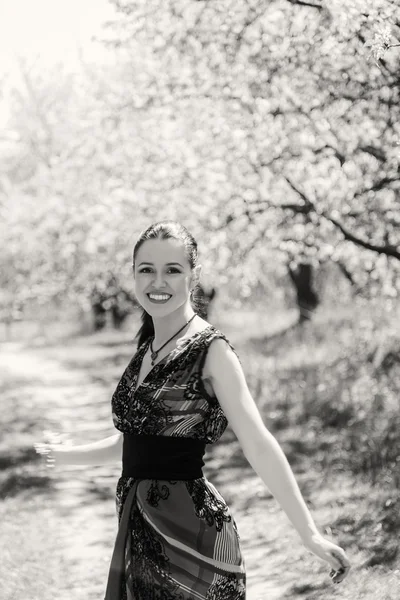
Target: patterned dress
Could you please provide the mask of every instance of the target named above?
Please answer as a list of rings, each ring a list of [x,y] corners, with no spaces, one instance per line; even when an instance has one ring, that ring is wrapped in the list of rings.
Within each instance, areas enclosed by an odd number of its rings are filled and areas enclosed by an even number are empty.
[[[135,486],[135,500],[130,511],[125,554],[125,570],[120,598],[130,600],[246,600],[246,570],[236,523],[225,500],[211,482],[204,476],[197,479],[176,481],[132,478],[123,476],[117,481],[116,506],[120,528],[122,510],[129,491]],[[220,438],[228,424],[218,400],[207,393],[202,380],[202,371],[210,343],[216,338],[222,338],[234,350],[227,338],[213,326],[209,326],[188,338],[154,366],[136,390],[136,385],[142,360],[149,346],[151,338],[141,345],[126,368],[112,397],[112,413],[115,426],[120,432],[141,435],[180,436],[195,438],[211,445]]]

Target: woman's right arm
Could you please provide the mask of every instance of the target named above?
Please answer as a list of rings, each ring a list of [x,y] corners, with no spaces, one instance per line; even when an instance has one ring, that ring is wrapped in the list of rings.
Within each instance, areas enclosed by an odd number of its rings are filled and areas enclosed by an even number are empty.
[[[87,444],[72,446],[52,445],[50,454],[55,466],[84,465],[100,465],[122,461],[122,454],[123,434],[119,433],[98,441]]]

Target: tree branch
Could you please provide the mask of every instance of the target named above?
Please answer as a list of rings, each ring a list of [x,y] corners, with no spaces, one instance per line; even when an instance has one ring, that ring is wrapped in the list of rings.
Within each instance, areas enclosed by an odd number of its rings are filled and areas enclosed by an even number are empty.
[[[338,221],[333,217],[329,215],[323,214],[322,216],[328,220],[338,228],[341,232],[346,240],[350,241],[364,248],[375,252],[379,254],[384,254],[388,256],[392,256],[398,260],[400,260],[400,252],[395,246],[389,245],[379,245],[373,244],[353,234]]]
[[[375,182],[371,187],[367,188],[364,189],[354,193],[354,197],[358,197],[369,192],[379,191],[380,190],[388,186],[388,184],[393,183],[398,183],[399,181],[399,176],[397,175],[398,176],[390,177],[386,176]]]
[[[400,261],[400,252],[398,248],[389,244],[381,245],[374,244],[357,236],[352,233],[342,224],[338,220],[326,213],[321,213],[321,216],[329,221],[339,229],[346,240],[350,241],[357,245],[374,252],[388,256],[391,256]],[[284,175],[284,178],[292,188],[303,200],[305,204],[303,206],[299,205],[297,212],[304,212],[307,207],[306,215],[310,212],[317,212],[315,206],[304,193],[300,190]],[[287,205],[292,209],[292,205]],[[282,205],[283,208],[286,205]]]
[[[353,287],[355,284],[355,282],[352,275],[349,271],[346,266],[342,261],[336,259],[335,263],[339,268],[345,277],[350,283]]]
[[[314,8],[321,11],[324,9],[323,5],[319,4],[315,4],[304,0],[288,0],[288,2],[294,5],[306,6],[309,7]]]
[[[382,162],[386,161],[386,155],[383,149],[381,148],[376,147],[371,144],[370,144],[362,146],[358,146],[358,148],[356,148],[356,152],[358,149],[359,151],[367,153],[373,156],[378,160]]]
[[[235,51],[237,53],[247,29],[252,25],[259,19],[264,16],[267,7],[265,5],[264,10],[257,12],[253,7],[250,11],[242,28],[236,35],[236,47]]]
[[[299,189],[295,186],[295,185],[287,176],[283,175],[283,177],[294,191],[301,197],[304,202],[304,205],[303,210],[306,205],[307,209],[308,207],[307,214],[312,211],[316,211],[315,206],[307,196]],[[304,210],[300,211],[298,212],[304,212]],[[298,207],[301,208],[301,206]]]

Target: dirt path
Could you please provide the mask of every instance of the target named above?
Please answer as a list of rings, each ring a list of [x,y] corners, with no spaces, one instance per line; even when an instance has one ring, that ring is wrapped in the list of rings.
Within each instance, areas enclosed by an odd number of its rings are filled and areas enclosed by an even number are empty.
[[[53,511],[53,522],[58,524],[61,543],[59,550],[68,568],[68,581],[63,582],[65,598],[77,600],[99,600],[104,585],[116,529],[116,519],[113,495],[120,468],[100,467],[93,468],[88,476],[88,469],[77,467],[62,473],[51,471],[54,487],[47,504],[47,510]],[[68,368],[59,357],[61,353],[64,359],[78,356],[72,347],[61,349],[28,349],[20,343],[2,344],[2,364],[7,373],[21,381],[21,387],[29,387],[31,400],[43,407],[44,427],[69,434],[74,443],[81,443],[83,439],[96,439],[114,433],[109,412],[109,397],[103,384],[91,381],[85,369]],[[248,575],[248,600],[281,600],[287,587],[280,583],[284,558],[277,540],[287,526],[274,500],[266,497],[265,487],[249,466],[244,472],[243,466],[230,466],[238,454],[237,443],[216,445],[209,453],[204,473],[214,483],[231,506],[241,535]]]
[[[217,443],[208,452],[204,474],[213,482],[230,505],[239,529],[247,568],[248,593],[247,600],[281,600],[286,597],[293,597],[293,586],[315,582],[327,569],[304,549],[287,519],[260,479],[245,462],[237,441]],[[114,503],[114,491],[120,469],[116,467],[74,468],[62,473],[51,471],[54,488],[45,501],[47,515],[44,525],[51,523],[52,537],[56,527],[58,543],[56,551],[65,567],[63,578],[59,585],[57,600],[101,600],[103,592],[117,524]],[[107,373],[96,381],[89,374],[83,363],[91,361],[102,352],[111,354],[114,350],[74,343],[52,348],[27,348],[18,343],[2,344],[2,366],[9,374],[20,382],[20,395],[29,389],[29,400],[42,408],[45,428],[68,433],[75,444],[97,439],[114,433],[110,415],[110,393],[115,388],[117,367],[106,385]],[[34,518],[41,519],[40,509]],[[84,366],[76,367],[76,361]]]

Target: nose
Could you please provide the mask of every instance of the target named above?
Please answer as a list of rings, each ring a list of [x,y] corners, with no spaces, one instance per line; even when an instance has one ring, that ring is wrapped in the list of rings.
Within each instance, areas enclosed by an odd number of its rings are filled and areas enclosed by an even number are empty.
[[[165,286],[165,283],[162,272],[158,273],[156,273],[154,281],[154,288],[159,289],[160,289]]]

